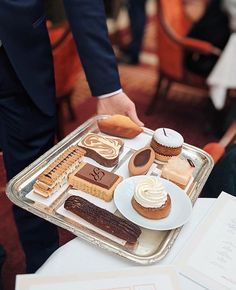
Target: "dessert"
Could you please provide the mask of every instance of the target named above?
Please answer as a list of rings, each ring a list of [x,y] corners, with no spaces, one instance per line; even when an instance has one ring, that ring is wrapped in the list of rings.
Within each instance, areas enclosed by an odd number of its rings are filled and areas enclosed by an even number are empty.
[[[172,157],[169,161],[168,163],[163,166],[161,176],[164,178],[169,180],[173,182],[179,186],[183,189],[185,189],[191,178],[195,167],[194,163],[189,159],[185,159],[178,157]]]
[[[36,181],[33,186],[34,192],[44,197],[48,197],[56,191],[66,183],[68,175],[78,168],[78,167],[82,161],[82,157],[85,155],[85,151],[76,145],[73,145],[66,150],[51,164],[39,175]]]
[[[151,146],[154,150],[155,151],[156,159],[161,161],[165,161],[169,160],[172,156],[176,156],[180,154],[182,150],[183,143],[184,141],[182,135],[177,132],[174,130],[166,128],[158,128],[154,133],[153,137],[151,141]]]
[[[140,214],[145,217],[149,219],[161,219],[167,217],[170,211],[171,207],[171,200],[169,195],[166,191],[164,187],[158,178],[151,176],[149,176],[140,181],[136,186],[134,194],[131,201],[133,208]]]
[[[71,195],[65,202],[64,207],[67,211],[68,210],[82,218],[88,222],[105,231],[126,241],[131,244],[137,243],[136,242],[141,233],[141,229],[136,225],[129,221],[114,215],[108,211],[99,207],[84,199],[78,196]]]
[[[116,114],[106,119],[102,119],[97,121],[100,131],[107,134],[119,137],[128,138],[133,138],[140,134],[143,130],[143,129],[133,122],[129,117],[122,115]]]
[[[115,166],[118,162],[120,153],[123,148],[124,143],[121,139],[112,137],[103,136],[98,134],[92,133],[88,133],[80,140],[81,141],[77,144],[86,151],[86,156],[91,158],[93,159],[100,164],[107,167],[111,167]]]
[[[150,147],[145,147],[141,149],[136,151],[132,156],[129,161],[128,165],[129,175],[131,176],[142,175],[146,174],[153,162],[155,158],[155,154],[152,148]]]
[[[117,185],[122,181],[122,177],[115,174],[107,171],[98,167],[96,167],[88,163],[82,163],[78,170],[72,174],[70,174],[68,180],[69,184],[75,188],[83,191],[98,197],[106,201],[110,201],[112,199],[114,191]]]

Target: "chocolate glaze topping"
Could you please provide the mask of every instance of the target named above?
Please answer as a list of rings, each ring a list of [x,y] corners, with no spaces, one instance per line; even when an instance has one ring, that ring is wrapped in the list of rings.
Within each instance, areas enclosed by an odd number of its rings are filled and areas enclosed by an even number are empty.
[[[147,150],[142,151],[138,154],[137,155],[134,160],[134,165],[138,167],[141,166],[145,165],[148,161],[149,161],[151,152],[150,149],[145,149]]]
[[[108,189],[110,189],[117,180],[119,177],[119,176],[115,174],[110,172],[94,166],[88,163],[87,163],[79,170],[77,172],[75,175],[75,176],[87,181],[91,183],[102,187]]]
[[[114,215],[108,211],[99,207],[80,197],[72,195],[65,201],[64,208],[79,216],[84,219],[90,223],[107,232],[120,238],[125,240],[129,243],[134,244],[137,240],[141,233],[141,229],[136,225],[129,221]]]

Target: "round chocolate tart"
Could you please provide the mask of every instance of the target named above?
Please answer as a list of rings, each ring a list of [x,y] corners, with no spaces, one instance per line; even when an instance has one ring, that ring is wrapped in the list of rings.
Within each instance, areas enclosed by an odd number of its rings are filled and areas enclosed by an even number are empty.
[[[150,147],[145,147],[135,152],[130,159],[128,164],[129,174],[131,176],[142,175],[146,174],[150,167],[153,163],[155,159],[155,154],[154,150]]]

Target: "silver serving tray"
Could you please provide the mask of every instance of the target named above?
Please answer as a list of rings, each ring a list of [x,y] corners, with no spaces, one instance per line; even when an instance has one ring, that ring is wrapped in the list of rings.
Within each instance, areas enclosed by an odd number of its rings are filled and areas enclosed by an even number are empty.
[[[165,231],[155,231],[142,228],[142,233],[136,246],[123,246],[84,226],[77,223],[72,222],[56,212],[56,209],[66,200],[67,189],[49,206],[45,206],[29,199],[25,196],[31,191],[36,178],[42,170],[70,145],[76,144],[83,135],[88,132],[98,132],[97,120],[108,116],[95,116],[80,126],[74,131],[13,178],[7,185],[7,195],[12,202],[22,208],[71,232],[77,236],[111,252],[115,253],[132,261],[145,265],[151,264],[159,261],[164,258],[171,248],[181,230],[181,227],[173,230]],[[187,192],[193,204],[194,204],[200,193],[212,169],[214,164],[210,155],[200,149],[185,143],[182,154],[193,161],[196,167],[193,180]],[[111,172],[115,172],[134,151],[130,149],[130,153],[125,155],[120,161],[118,165]],[[149,140],[153,133],[152,130],[145,128],[144,132]],[[119,215],[118,209],[115,214]],[[159,169],[162,166],[158,165]]]

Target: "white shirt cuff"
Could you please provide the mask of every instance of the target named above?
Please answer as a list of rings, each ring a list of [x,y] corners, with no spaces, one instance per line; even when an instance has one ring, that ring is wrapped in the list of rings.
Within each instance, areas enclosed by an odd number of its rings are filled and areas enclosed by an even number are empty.
[[[100,99],[101,99],[113,96],[124,91],[122,89],[121,90],[120,88],[119,90],[109,93],[102,95],[96,97]]]

